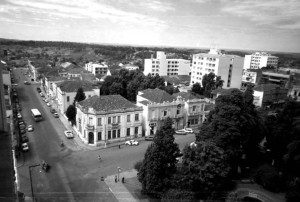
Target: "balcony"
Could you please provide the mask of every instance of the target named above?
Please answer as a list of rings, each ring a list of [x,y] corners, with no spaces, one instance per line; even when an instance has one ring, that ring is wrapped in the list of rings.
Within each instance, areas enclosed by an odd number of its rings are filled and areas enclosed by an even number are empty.
[[[94,130],[94,125],[87,124],[86,127],[87,130]]]

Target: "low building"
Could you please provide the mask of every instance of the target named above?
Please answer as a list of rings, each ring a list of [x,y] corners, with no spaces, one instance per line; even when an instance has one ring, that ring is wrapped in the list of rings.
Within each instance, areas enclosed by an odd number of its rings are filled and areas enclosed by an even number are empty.
[[[107,74],[107,73],[109,70],[107,65],[103,63],[98,63],[88,62],[90,63],[86,63],[85,66],[85,70],[86,70],[94,74],[94,75],[101,74],[99,75],[103,75]]]
[[[249,84],[258,85],[262,76],[262,70],[260,69],[245,69],[243,70],[242,81],[242,89],[243,89]]]
[[[137,106],[119,95],[108,95],[104,96],[94,96],[76,104],[77,111],[76,122],[76,127],[80,137],[84,143],[95,146],[106,145],[113,142],[118,141],[129,139],[142,136],[142,108]]]
[[[262,76],[260,82],[260,84],[276,84],[284,87],[288,87],[289,83],[288,82],[290,81],[290,77],[289,73],[285,72],[278,72],[264,71],[266,72],[262,72]]]
[[[253,92],[254,100],[254,105],[258,107],[268,107],[273,105],[279,105],[283,103],[287,97],[288,91],[288,89],[278,86],[280,85],[272,84],[263,84],[256,86],[253,88],[254,94]]]
[[[221,95],[230,95],[233,90],[240,90],[236,88],[231,88],[229,89],[218,89],[212,90],[211,95],[212,93],[212,99],[214,100]]]
[[[61,113],[65,113],[69,105],[73,104],[75,96],[76,96],[78,88],[82,88],[85,94],[86,98],[86,99],[95,95],[100,95],[100,89],[92,83],[90,82],[78,80],[66,80],[55,84],[57,91],[56,89],[57,108]]]

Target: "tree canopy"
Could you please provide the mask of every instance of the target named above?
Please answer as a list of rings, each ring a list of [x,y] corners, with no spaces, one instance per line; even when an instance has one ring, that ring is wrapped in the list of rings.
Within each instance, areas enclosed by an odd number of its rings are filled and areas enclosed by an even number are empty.
[[[83,89],[84,88],[79,87],[77,91],[76,95],[74,99],[74,106],[76,102],[81,102],[79,101],[85,100],[86,97],[84,92]]]

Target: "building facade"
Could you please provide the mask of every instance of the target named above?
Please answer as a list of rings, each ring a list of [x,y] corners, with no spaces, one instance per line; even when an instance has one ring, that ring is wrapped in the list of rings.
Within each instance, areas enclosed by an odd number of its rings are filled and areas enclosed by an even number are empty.
[[[119,95],[108,95],[104,96],[94,96],[76,104],[77,111],[76,120],[76,128],[80,137],[84,143],[95,146],[106,145],[113,142],[131,139],[142,136],[142,108],[137,106]]]
[[[179,59],[167,59],[165,53],[161,51],[157,51],[156,55],[158,56],[156,58],[146,59],[144,61],[144,75],[148,75],[149,74],[153,75],[153,76],[157,74],[161,76],[178,75],[189,75],[190,69],[190,64],[191,64],[189,60]]]
[[[279,58],[275,56],[272,56],[272,55],[265,52],[256,52],[250,55],[245,55],[244,65],[244,69],[260,69],[263,67],[272,66],[275,68],[279,67],[278,66],[278,60]]]
[[[108,66],[105,64],[101,63],[97,63],[89,62],[90,63],[86,63],[85,66],[85,70],[86,70],[94,74],[95,75],[99,74],[101,75],[105,75],[107,74],[109,70],[108,71]]]

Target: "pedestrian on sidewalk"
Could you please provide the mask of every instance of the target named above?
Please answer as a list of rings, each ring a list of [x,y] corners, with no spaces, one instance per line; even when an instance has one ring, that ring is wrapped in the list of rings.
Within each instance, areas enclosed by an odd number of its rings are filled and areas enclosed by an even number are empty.
[[[122,179],[122,183],[125,183],[125,179],[123,175]]]
[[[115,183],[117,183],[117,176],[115,174]]]

